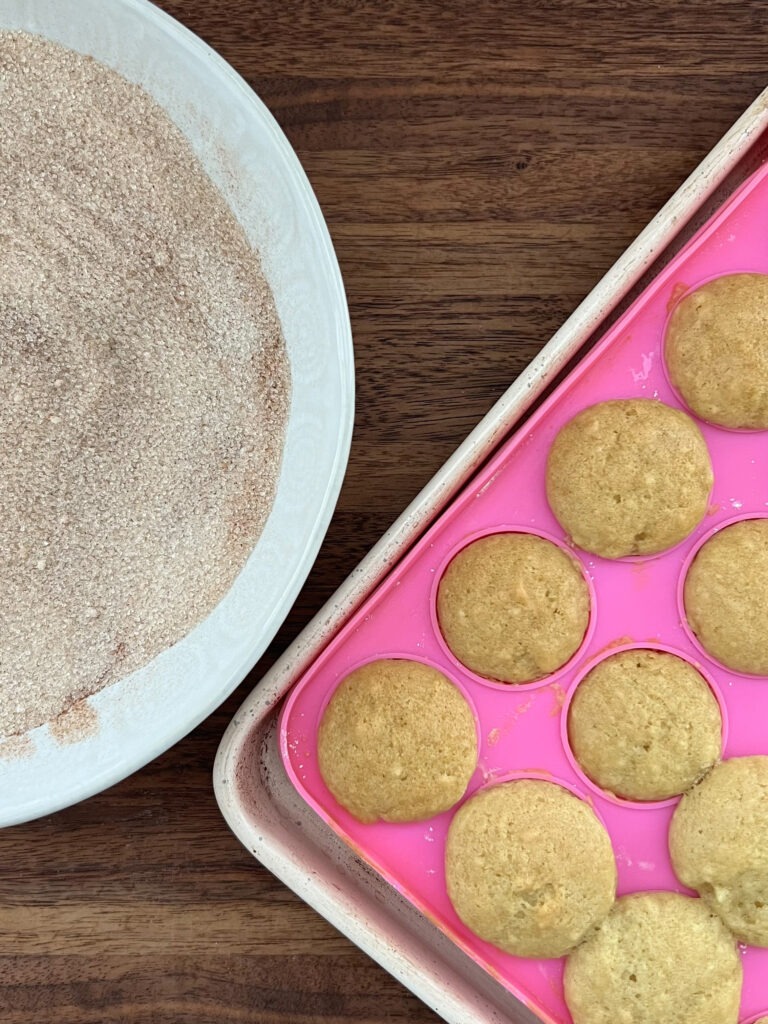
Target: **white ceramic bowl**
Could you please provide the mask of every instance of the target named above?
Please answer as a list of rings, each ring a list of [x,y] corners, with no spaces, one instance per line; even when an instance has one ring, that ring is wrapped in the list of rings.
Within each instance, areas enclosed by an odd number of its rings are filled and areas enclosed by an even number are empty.
[[[261,538],[234,585],[212,614],[183,640],[142,669],[98,694],[91,700],[100,720],[96,735],[68,746],[56,743],[44,726],[29,734],[34,749],[28,756],[0,759],[0,826],[31,819],[74,803],[119,781],[171,746],[214,710],[246,676],[275,634],[311,568],[330,519],[346,467],[353,419],[354,379],[351,333],[343,285],[323,216],[297,158],[272,116],[242,79],[201,40],[145,0],[0,0],[0,29],[18,29],[39,34],[98,59],[149,91],[184,133],[261,254],[282,321],[292,366],[293,394],[282,470],[274,507]]]

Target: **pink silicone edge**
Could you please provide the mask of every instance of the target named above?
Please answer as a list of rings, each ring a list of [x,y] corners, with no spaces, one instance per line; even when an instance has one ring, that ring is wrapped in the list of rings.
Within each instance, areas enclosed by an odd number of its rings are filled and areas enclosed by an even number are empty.
[[[559,401],[567,398],[571,386],[578,387],[583,378],[595,361],[599,360],[606,350],[608,344],[612,342],[631,319],[637,302],[610,332],[606,338],[579,366],[531,420],[526,425],[526,430],[530,434],[548,412],[550,407]],[[665,272],[659,275],[654,283],[647,291],[661,290],[670,278],[683,255],[696,248],[696,243],[709,237],[730,214],[736,197],[741,198],[749,195],[762,181],[765,169],[754,175],[726,206],[724,206],[720,213],[707,224],[684,250],[680,257],[670,265]],[[561,1015],[556,1018],[542,1007],[536,999],[532,1000],[525,995],[516,985],[507,979],[505,983],[509,989],[525,1002],[534,1008],[539,1015],[549,1020],[565,1020],[566,1018]],[[417,558],[419,551],[423,551],[425,544],[421,542],[397,568],[397,574],[402,576]],[[486,480],[491,478],[494,473],[503,467],[504,459],[504,449],[482,475],[482,479]],[[328,820],[326,816],[303,786],[301,781],[291,772],[291,776],[294,782],[305,797],[321,814],[324,819]],[[380,593],[388,590],[388,581],[385,581],[366,603],[364,607],[376,608]],[[732,271],[725,269],[721,269],[720,273],[692,277],[689,279],[699,283],[705,280]],[[452,508],[463,507],[463,496],[478,486],[476,481],[467,490],[454,501]],[[483,963],[482,956],[478,956],[476,951],[469,950],[471,956]],[[288,768],[289,762],[287,751],[283,744],[282,751]],[[756,518],[758,513],[744,514],[740,518]],[[424,542],[432,535],[437,528],[437,524],[429,532]],[[444,923],[439,923],[444,930],[451,931]],[[402,890],[402,886],[395,880],[394,885]],[[521,529],[521,525],[513,524],[513,529]],[[750,997],[749,1001],[754,1003],[754,991]],[[486,964],[492,975],[497,973]],[[622,394],[616,394],[611,397],[626,397]],[[659,558],[667,557],[668,552],[664,552]],[[359,850],[358,846],[352,840],[351,845]],[[714,665],[717,669],[721,670],[723,666]],[[465,948],[466,944],[460,941],[460,945]],[[386,871],[382,871],[385,876],[390,877]],[[696,287],[695,283],[689,287]],[[686,542],[678,546],[683,547]],[[371,862],[370,857],[365,857]],[[680,398],[676,396],[678,403]],[[756,677],[748,677],[752,680]],[[340,834],[344,835],[343,829]],[[747,432],[737,432],[743,434]]]

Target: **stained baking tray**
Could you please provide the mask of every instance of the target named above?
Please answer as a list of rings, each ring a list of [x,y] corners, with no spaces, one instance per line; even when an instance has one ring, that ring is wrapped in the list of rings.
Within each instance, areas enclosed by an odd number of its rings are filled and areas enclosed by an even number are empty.
[[[214,770],[215,793],[229,826],[258,859],[449,1022],[536,1021],[536,1017],[368,867],[307,806],[287,779],[277,747],[276,713],[280,700],[363,600],[433,520],[460,487],[549,388],[568,361],[583,353],[710,215],[768,155],[768,89],[737,122],[586,299],[280,659],[239,710],[221,742]]]

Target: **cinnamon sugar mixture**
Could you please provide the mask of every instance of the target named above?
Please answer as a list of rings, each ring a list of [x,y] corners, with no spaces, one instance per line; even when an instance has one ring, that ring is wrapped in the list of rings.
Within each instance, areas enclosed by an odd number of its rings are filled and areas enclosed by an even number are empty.
[[[0,32],[0,627],[0,735],[17,734],[52,719],[72,704],[143,665],[182,637],[211,611],[231,586],[262,530],[276,491],[290,392],[289,368],[273,298],[244,233],[176,127],[146,93],[98,63],[29,35]]]

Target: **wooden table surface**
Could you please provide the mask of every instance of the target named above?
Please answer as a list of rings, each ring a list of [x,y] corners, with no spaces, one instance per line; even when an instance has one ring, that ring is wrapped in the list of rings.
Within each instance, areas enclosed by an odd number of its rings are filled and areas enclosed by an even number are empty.
[[[63,813],[0,833],[0,1021],[69,1024],[254,1022],[258,1024],[427,1024],[439,1019],[259,866],[226,829],[213,798],[210,767],[224,728],[249,689],[758,92],[768,83],[768,25],[762,0],[704,2],[555,0],[549,3],[415,0],[162,0],[161,5],[225,56],[269,105],[302,160],[327,219],[345,279],[354,333],[357,370],[357,417],[347,477],[327,539],[302,594],[264,661],[220,710],[175,748],[120,785]]]

